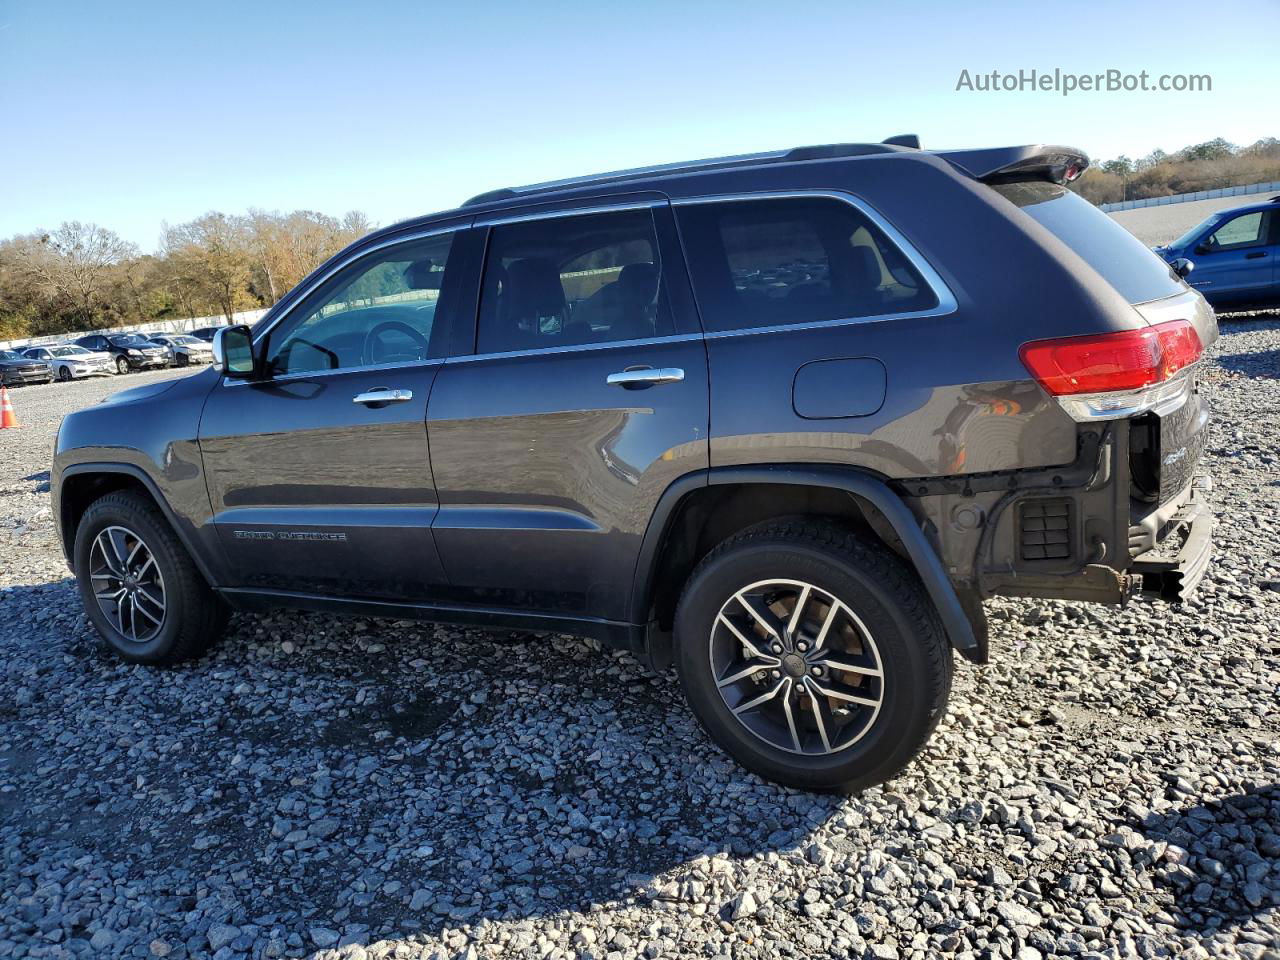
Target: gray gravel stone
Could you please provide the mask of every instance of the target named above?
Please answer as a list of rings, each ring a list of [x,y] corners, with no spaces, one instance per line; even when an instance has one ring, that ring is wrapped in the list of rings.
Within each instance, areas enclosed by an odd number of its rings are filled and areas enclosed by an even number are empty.
[[[293,612],[234,616],[226,640],[204,660],[165,671],[129,666],[103,652],[83,614],[49,516],[47,463],[60,416],[118,389],[173,375],[163,373],[11,391],[23,429],[0,432],[0,957],[345,958],[531,958],[820,957],[978,958],[1280,957],[1280,338],[1275,318],[1229,323],[1202,376],[1216,415],[1207,452],[1219,514],[1213,563],[1198,593],[1180,609],[1140,599],[1121,609],[1040,601],[990,601],[991,664],[979,669],[957,661],[951,706],[926,754],[892,783],[848,799],[782,790],[747,775],[707,743],[667,674],[655,678],[629,656],[561,635],[499,635],[414,622],[345,619]]]

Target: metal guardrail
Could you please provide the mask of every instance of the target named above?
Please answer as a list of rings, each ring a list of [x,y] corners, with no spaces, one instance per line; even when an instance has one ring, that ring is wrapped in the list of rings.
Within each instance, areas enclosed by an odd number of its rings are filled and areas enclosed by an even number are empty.
[[[1212,189],[1168,196],[1100,204],[1099,209],[1106,213],[1186,202],[1235,196],[1243,196],[1280,191],[1280,181]]]

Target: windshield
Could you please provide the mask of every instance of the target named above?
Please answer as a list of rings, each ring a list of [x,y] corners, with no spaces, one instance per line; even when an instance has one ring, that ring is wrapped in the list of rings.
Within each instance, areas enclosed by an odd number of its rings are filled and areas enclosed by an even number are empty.
[[[16,352],[8,350],[0,350],[0,360],[11,361],[26,359],[22,357]]]
[[[171,343],[184,344],[200,344],[203,342],[192,336],[178,336],[170,338]]]
[[[127,334],[125,335],[114,336],[109,339],[112,344],[119,346],[137,346],[148,342],[145,338],[137,334]]]
[[[1065,243],[1131,304],[1137,304],[1180,294],[1186,289],[1174,276],[1164,261],[1118,223],[1087,201],[1058,184],[1040,181],[1029,181],[994,185],[993,189],[1020,208]]]
[[[59,347],[51,349],[51,352],[54,356],[63,357],[83,355],[88,353],[88,351],[78,347]]]
[[[1172,248],[1179,249],[1188,245],[1203,231],[1215,224],[1219,222],[1222,218],[1220,214],[1216,214],[1208,217],[1168,245]]]

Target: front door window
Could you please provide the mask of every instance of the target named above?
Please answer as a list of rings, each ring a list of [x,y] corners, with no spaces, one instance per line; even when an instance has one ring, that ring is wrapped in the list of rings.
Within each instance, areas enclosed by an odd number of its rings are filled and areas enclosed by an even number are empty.
[[[398,245],[357,262],[318,289],[292,318],[270,333],[266,366],[272,376],[356,368],[436,359],[443,355],[447,331],[434,320],[454,235],[447,234]]]

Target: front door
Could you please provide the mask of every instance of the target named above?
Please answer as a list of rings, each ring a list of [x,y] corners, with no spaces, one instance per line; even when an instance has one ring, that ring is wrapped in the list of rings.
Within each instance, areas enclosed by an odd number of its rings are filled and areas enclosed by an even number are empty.
[[[428,411],[433,468],[441,504],[434,531],[454,596],[458,602],[618,621],[624,620],[641,540],[658,498],[676,477],[707,467],[708,387],[704,343],[688,310],[688,282],[671,242],[674,236],[667,204],[655,199],[621,210],[530,215],[490,225],[474,356],[450,360],[440,372]]]
[[[437,508],[425,422],[428,399],[446,351],[454,305],[459,244],[451,232],[440,232],[378,247],[333,272],[254,341],[263,358],[264,378],[256,382],[225,380],[211,392],[202,418],[200,438],[215,525],[236,579],[232,587],[311,593],[343,597],[400,600],[428,600],[444,579],[430,528]]]
[[[1269,240],[1270,222],[1275,215],[1273,211],[1252,211],[1232,218],[1218,226],[1198,243],[1192,254],[1195,266],[1187,281],[1215,304],[1266,300],[1275,279],[1277,246]]]

